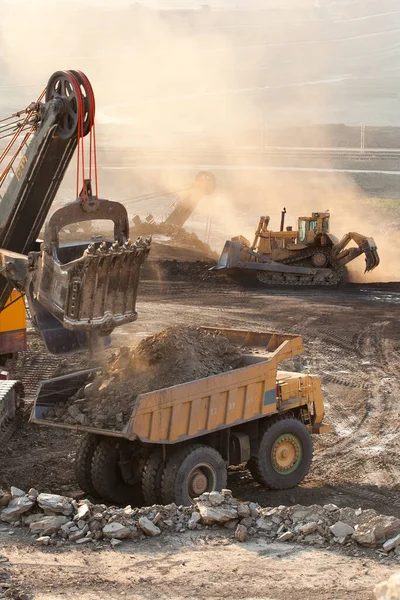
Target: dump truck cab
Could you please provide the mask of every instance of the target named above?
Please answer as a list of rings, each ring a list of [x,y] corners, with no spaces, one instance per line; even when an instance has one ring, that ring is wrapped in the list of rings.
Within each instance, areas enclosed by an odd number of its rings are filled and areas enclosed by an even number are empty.
[[[313,212],[311,217],[299,217],[298,221],[297,243],[309,245],[315,243],[317,236],[329,233],[329,221],[330,215],[328,211],[326,212]]]

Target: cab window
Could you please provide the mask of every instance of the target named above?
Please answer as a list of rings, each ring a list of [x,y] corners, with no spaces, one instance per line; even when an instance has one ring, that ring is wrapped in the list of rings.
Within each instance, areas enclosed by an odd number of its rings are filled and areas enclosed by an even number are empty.
[[[328,219],[324,219],[322,223],[322,231],[326,233],[329,232],[329,223]]]
[[[304,220],[300,220],[299,225],[299,231],[298,238],[300,243],[304,242],[306,239],[306,221]]]
[[[312,231],[316,231],[317,229],[317,220],[313,220],[309,222],[309,230]]]

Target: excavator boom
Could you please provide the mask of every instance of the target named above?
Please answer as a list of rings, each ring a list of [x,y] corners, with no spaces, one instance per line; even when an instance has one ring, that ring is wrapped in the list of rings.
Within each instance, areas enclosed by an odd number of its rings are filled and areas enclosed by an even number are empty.
[[[10,294],[13,288],[26,295],[32,318],[43,338],[49,351],[56,353],[70,352],[93,345],[95,335],[107,336],[117,326],[137,319],[135,307],[140,269],[150,249],[150,238],[130,243],[127,210],[120,203],[98,198],[96,153],[90,155],[89,173],[93,168],[97,194],[93,194],[90,180],[85,179],[83,138],[88,134],[92,135],[94,127],[94,95],[89,81],[81,71],[60,71],[53,74],[47,85],[45,102],[39,101],[28,106],[25,125],[31,124],[31,139],[22,158],[18,150],[14,157],[17,167],[11,162],[0,177],[0,183],[13,174],[7,189],[0,197],[0,311],[7,310]],[[114,240],[104,239],[71,248],[60,244],[59,233],[65,226],[94,219],[114,221]],[[45,227],[43,241],[38,249],[35,244],[77,145],[79,150],[77,186],[81,175],[82,188],[77,200],[56,211]],[[90,145],[90,153],[95,146],[94,135]]]

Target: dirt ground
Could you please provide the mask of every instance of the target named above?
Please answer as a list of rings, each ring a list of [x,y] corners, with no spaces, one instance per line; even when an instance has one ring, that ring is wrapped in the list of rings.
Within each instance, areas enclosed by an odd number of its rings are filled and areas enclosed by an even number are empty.
[[[400,392],[397,374],[400,360],[400,327],[398,319],[400,307],[399,285],[348,286],[342,289],[302,290],[245,290],[237,285],[220,282],[214,286],[209,278],[195,285],[184,279],[170,282],[164,281],[142,280],[138,302],[139,320],[116,331],[113,337],[113,347],[126,346],[173,324],[231,327],[298,333],[304,336],[306,352],[295,361],[294,368],[302,370],[311,370],[322,377],[326,406],[326,420],[333,424],[333,433],[315,439],[315,457],[311,472],[302,485],[289,492],[266,491],[253,481],[246,470],[236,469],[231,472],[229,484],[238,497],[266,504],[299,503],[304,504],[334,502],[342,506],[360,506],[400,516],[400,465],[399,406]],[[74,481],[72,466],[77,434],[39,427],[26,424],[3,452],[0,486],[17,485],[24,488],[34,485],[41,490],[77,495],[79,491]],[[46,364],[45,376],[49,377],[61,370],[57,359],[35,351],[30,358],[38,368]],[[15,372],[27,385],[28,400],[35,391],[38,378],[33,381],[26,358]],[[61,369],[86,367],[87,357],[83,356],[72,363],[63,359]],[[30,339],[37,344],[34,334],[30,334]]]
[[[193,533],[159,539],[146,539],[140,543],[126,542],[115,550],[106,549],[95,551],[72,548],[56,551],[31,547],[21,538],[17,543],[9,535],[0,533],[2,552],[9,560],[6,567],[12,584],[18,584],[25,592],[24,600],[107,600],[123,598],[134,600],[207,600],[227,599],[248,600],[374,600],[373,589],[377,582],[384,580],[395,571],[394,565],[360,549],[356,556],[340,552],[304,548],[297,545],[267,542],[263,537],[243,544],[236,543],[226,534],[200,535]]]
[[[187,264],[169,282],[162,279],[166,271],[160,268],[159,279],[142,279],[138,301],[139,321],[119,329],[113,336],[113,347],[129,345],[170,325],[203,325],[300,333],[304,338],[306,352],[289,366],[298,370],[309,370],[321,375],[326,403],[326,420],[333,424],[333,433],[314,439],[315,457],[310,473],[301,485],[290,491],[267,491],[254,482],[244,468],[231,469],[228,486],[239,499],[256,501],[263,505],[333,503],[342,506],[373,508],[379,512],[400,517],[399,363],[400,359],[400,284],[352,285],[337,289],[269,290],[258,288],[245,290],[236,284],[219,279],[193,277]],[[57,600],[64,597],[88,600],[110,597],[155,598],[262,598],[270,600],[299,598],[372,600],[374,584],[396,568],[395,562],[386,563],[373,551],[366,557],[349,557],[347,553],[270,544],[263,541],[238,545],[218,539],[204,543],[187,535],[167,541],[147,541],[141,545],[126,545],[115,551],[105,550],[94,555],[90,551],[74,549],[60,554],[27,546],[20,531],[13,536],[5,535],[4,555],[9,559],[17,581],[38,600]],[[82,494],[74,481],[73,464],[77,434],[25,424],[2,453],[0,487],[14,485],[78,497]],[[45,354],[34,334],[29,334],[32,352],[14,366],[14,374],[21,376],[27,387],[28,404],[36,389],[41,371],[47,378],[58,372],[87,366],[87,356],[61,361]],[[196,274],[202,269],[198,262],[192,267]],[[28,364],[36,366],[34,376]]]

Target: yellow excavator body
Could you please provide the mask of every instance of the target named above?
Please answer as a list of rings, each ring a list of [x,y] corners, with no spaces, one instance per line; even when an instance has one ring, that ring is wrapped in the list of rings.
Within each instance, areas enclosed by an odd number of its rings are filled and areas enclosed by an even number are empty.
[[[13,289],[4,308],[0,313],[0,356],[5,356],[26,350],[26,316],[24,300],[20,293]]]

